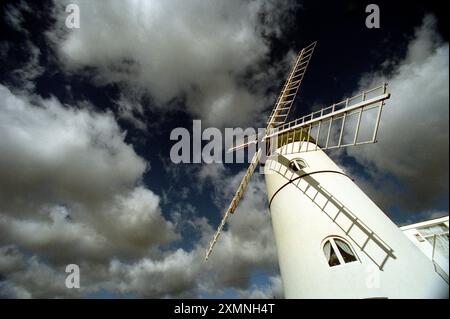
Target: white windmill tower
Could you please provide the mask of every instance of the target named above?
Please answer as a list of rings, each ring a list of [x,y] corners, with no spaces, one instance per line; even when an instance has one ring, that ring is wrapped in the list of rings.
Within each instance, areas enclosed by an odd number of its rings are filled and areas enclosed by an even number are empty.
[[[286,298],[433,298],[448,297],[448,286],[434,270],[433,264],[410,242],[402,232],[352,180],[349,176],[328,157],[324,150],[371,143],[375,143],[384,101],[390,97],[386,83],[358,95],[285,124],[317,42],[315,42],[300,51],[267,123],[265,135],[246,137],[241,143],[237,143],[229,150],[233,151],[263,142],[264,147],[259,147],[222,220],[206,254],[207,260],[228,218],[233,214],[248,185],[250,179],[263,155],[267,157],[264,167],[264,171],[281,275]],[[369,124],[365,123],[364,118],[373,118]]]

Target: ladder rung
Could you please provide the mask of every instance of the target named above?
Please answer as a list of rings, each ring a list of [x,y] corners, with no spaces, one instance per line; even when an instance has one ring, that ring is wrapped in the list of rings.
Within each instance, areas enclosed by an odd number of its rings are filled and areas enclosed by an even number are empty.
[[[279,107],[289,107],[290,109],[291,105],[288,105],[291,103],[288,103],[280,102],[277,106],[277,110]]]
[[[306,60],[298,64],[298,66],[305,64],[309,62],[309,60]]]
[[[305,55],[309,54],[310,51],[311,53],[311,55],[315,47],[315,43],[312,44],[302,49],[299,54],[299,57],[303,57]]]
[[[312,43],[303,49],[306,50],[307,50],[311,47],[315,47],[315,46],[317,42],[314,42]]]
[[[278,108],[276,116],[283,115],[287,114],[286,113],[286,108],[282,110],[279,110]]]
[[[296,75],[290,79],[292,79],[297,78],[304,75],[304,73],[299,73],[301,74]]]
[[[299,70],[293,73],[293,75],[291,79],[295,78],[296,77],[305,73],[305,71],[306,70],[303,69]]]
[[[301,60],[305,61],[310,59],[311,55],[312,57],[313,52],[312,51],[309,53],[304,53],[304,54],[301,58]]]
[[[296,81],[291,82],[291,85],[297,85],[295,84],[302,82],[300,80],[296,80]]]
[[[289,89],[290,90],[283,91],[281,95],[279,96],[286,97],[287,94],[292,94],[296,92],[297,92],[298,88],[298,86],[296,86]]]
[[[294,86],[291,81],[283,88],[284,92],[286,90],[290,90],[294,88],[295,88],[295,84]]]
[[[313,48],[309,48],[305,50],[304,50],[302,54],[306,55],[307,54],[311,55],[314,48],[312,47]],[[311,53],[311,54],[309,53],[310,51]]]
[[[283,101],[278,104],[287,104],[293,102],[293,100],[289,100],[287,101]]]
[[[302,59],[301,63],[299,65],[303,64],[308,63],[311,58],[311,56],[309,56],[304,59]]]
[[[312,51],[311,53],[306,55],[302,56],[299,62],[302,62],[309,61],[311,56],[312,56]]]
[[[291,96],[296,94],[297,90],[296,88],[295,90],[291,90],[287,91],[282,94],[282,97],[285,98],[288,96]]]
[[[298,87],[300,83],[299,84],[299,80],[294,80],[296,81],[291,81],[289,84],[288,88],[285,88],[285,90],[290,90],[294,89]]]
[[[309,51],[314,50],[315,46],[307,46],[309,47],[305,47],[302,53],[305,54],[308,52],[311,52]]]
[[[301,73],[304,73],[306,68],[306,66],[301,68],[300,68],[296,70],[292,73],[292,75],[291,80],[292,78],[292,77]]]
[[[305,59],[301,61],[301,64],[300,62],[298,66],[300,66],[308,63],[310,59],[308,58],[309,59]]]
[[[298,87],[295,86],[291,86],[293,87],[290,87],[282,91],[282,93],[286,93],[287,91],[291,91],[296,89]]]
[[[292,81],[292,77],[289,84],[290,88],[294,88],[299,86],[300,85],[300,81],[298,80],[296,80]]]
[[[293,73],[293,77],[291,79],[295,76],[297,76],[301,74],[304,74],[305,72],[306,67],[303,68],[298,70],[297,70]]]

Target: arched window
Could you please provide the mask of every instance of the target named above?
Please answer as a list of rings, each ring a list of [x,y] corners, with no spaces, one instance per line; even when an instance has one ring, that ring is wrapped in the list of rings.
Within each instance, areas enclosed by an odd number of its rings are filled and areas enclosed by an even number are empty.
[[[306,162],[302,159],[298,158],[291,160],[289,164],[290,169],[294,170],[292,171],[297,171],[302,170],[307,166]]]
[[[336,266],[338,265],[353,262],[358,260],[355,253],[351,247],[349,243],[340,238],[335,237],[331,237],[326,240],[323,245],[323,251],[326,259],[330,267]]]

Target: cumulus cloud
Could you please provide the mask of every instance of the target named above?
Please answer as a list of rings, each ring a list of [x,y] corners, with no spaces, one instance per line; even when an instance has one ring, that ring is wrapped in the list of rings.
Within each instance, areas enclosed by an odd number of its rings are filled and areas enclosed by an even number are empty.
[[[43,52],[27,39],[28,61],[11,75],[17,80],[8,87],[0,83],[0,258],[0,296],[22,298],[80,297],[102,292],[143,297],[197,297],[204,294],[219,294],[232,287],[242,296],[272,298],[280,289],[274,241],[266,201],[263,181],[258,177],[251,183],[238,211],[232,217],[209,261],[204,260],[206,248],[215,230],[206,217],[198,217],[197,207],[182,201],[170,207],[166,215],[161,209],[159,196],[143,185],[142,178],[150,167],[125,140],[126,134],[118,125],[112,112],[95,111],[95,106],[83,100],[66,105],[54,97],[44,99],[33,93],[35,80],[44,70],[40,63]],[[144,132],[152,124],[145,120],[145,102],[150,96],[151,105],[163,111],[186,105],[187,111],[211,124],[223,125],[231,120],[236,124],[234,113],[238,113],[242,122],[254,122],[264,118],[256,116],[266,107],[271,80],[287,67],[293,56],[290,52],[278,67],[269,67],[269,38],[281,36],[281,25],[289,21],[289,11],[296,6],[291,2],[281,5],[272,1],[235,1],[154,2],[116,1],[108,4],[78,1],[81,11],[81,30],[67,30],[64,26],[66,15],[64,2],[55,3],[56,25],[47,34],[65,72],[88,76],[95,85],[118,84],[117,115]],[[195,176],[214,193],[218,216],[224,211],[243,173],[232,177],[222,164],[182,168]],[[22,27],[27,5],[9,6],[7,19],[10,26],[27,37],[31,34]],[[70,290],[65,287],[65,266],[70,263],[79,264],[81,273],[81,289]],[[272,276],[265,287],[252,284],[251,279],[255,269]],[[178,249],[185,228],[197,232],[196,239]],[[0,43],[1,56],[7,58],[11,48],[10,43]],[[190,189],[183,185],[180,197],[188,197]],[[178,174],[179,167],[169,166],[169,173]]]
[[[255,286],[248,290],[242,291],[240,294],[241,298],[252,299],[270,299],[274,298],[278,299],[283,298],[284,293],[283,292],[283,288],[282,281],[280,276],[273,276],[269,278],[269,283],[267,286],[259,287]]]
[[[74,289],[67,289],[64,283],[66,274],[63,268],[54,268],[42,262],[35,256],[28,258],[21,254],[21,260],[24,266],[22,269],[15,269],[7,274],[7,280],[3,281],[0,281],[0,296],[6,298],[19,298],[23,299],[34,298],[52,298],[65,296],[74,298],[77,297],[81,297],[80,292]],[[0,253],[0,261],[3,257]]]
[[[156,258],[144,258],[133,263],[128,263],[114,259],[108,267],[114,281],[109,287],[112,291],[123,293],[130,293],[147,297],[197,297],[202,294],[211,295],[220,295],[228,288],[234,288],[240,296],[254,298],[273,298],[282,296],[282,286],[279,276],[274,239],[266,202],[263,181],[257,178],[249,184],[248,192],[241,203],[237,212],[230,218],[228,227],[222,234],[207,263],[204,259],[207,247],[215,230],[204,217],[189,216],[188,220],[183,219],[183,223],[188,223],[197,230],[200,235],[199,239],[191,250],[179,249],[169,251]],[[264,286],[258,286],[251,283],[251,278],[255,271],[259,271],[269,275],[269,283]],[[217,191],[226,184],[235,185],[242,176],[242,172],[236,176],[222,176],[223,184],[219,182],[217,186]],[[229,198],[226,194],[217,213],[226,208]]]
[[[65,277],[63,266],[69,263],[83,264],[85,269],[105,268],[113,257],[133,259],[160,255],[159,247],[179,239],[173,224],[164,217],[159,205],[159,197],[139,183],[148,164],[135,153],[132,147],[124,142],[125,136],[110,113],[101,113],[69,106],[63,106],[56,98],[44,99],[31,95],[17,95],[4,86],[0,84],[0,135],[0,219],[0,261],[1,293],[20,297],[57,296],[66,296],[71,294],[59,279]],[[32,253],[32,258],[22,255],[22,250]],[[59,282],[58,286],[53,289],[53,282]],[[104,269],[98,273],[109,273]]]
[[[69,2],[79,4],[81,14],[80,29],[68,30],[64,25],[66,16],[64,4],[57,2],[54,16],[58,22],[48,35],[54,44],[62,63],[69,72],[88,72],[95,84],[119,83],[129,96],[151,95],[152,105],[164,110],[180,106],[176,101],[184,101],[189,112],[195,117],[199,117],[210,124],[221,125],[228,123],[239,124],[263,119],[257,115],[267,106],[266,93],[279,69],[268,66],[269,42],[267,38],[281,36],[281,27],[289,22],[289,14],[296,6],[295,2],[255,1],[167,1],[114,1],[106,3],[79,0]],[[240,123],[236,123],[235,113],[240,113],[239,119]]]
[[[276,254],[276,250],[267,202],[264,182],[261,176],[255,175],[252,180],[236,212],[230,217],[228,225],[221,235],[208,261],[204,261],[206,250],[218,225],[211,225],[205,217],[198,217],[188,205],[175,205],[175,220],[179,229],[186,228],[194,229],[201,236],[190,251],[182,250],[170,251],[157,261],[141,261],[145,266],[138,264],[125,265],[121,263],[114,264],[120,271],[145,268],[151,273],[149,274],[136,270],[131,273],[136,276],[150,276],[155,278],[152,285],[133,285],[127,288],[139,295],[165,297],[169,295],[173,297],[190,297],[204,294],[211,295],[220,295],[228,288],[234,288],[241,297],[264,298],[282,297]],[[200,169],[195,174],[208,178],[200,183],[208,183],[210,192],[214,193],[216,209],[207,214],[221,216],[227,207],[245,171],[232,175],[223,168],[211,174],[209,165],[208,168]],[[259,271],[273,277],[269,281],[268,285],[263,287],[252,285],[251,279],[255,271]],[[182,262],[187,270],[182,274],[179,266]],[[165,270],[165,275],[156,275],[163,266]],[[164,291],[158,286],[171,287]],[[128,279],[137,283],[144,280]],[[124,272],[129,276],[129,271]]]
[[[259,270],[272,274],[278,274],[275,242],[268,208],[264,182],[260,175],[255,175],[250,183],[246,192],[236,211],[229,219],[227,228],[220,237],[208,262],[217,272],[212,274],[215,283],[223,283],[219,286],[231,286],[247,290],[252,272]],[[216,195],[215,201],[221,215],[224,213],[245,172],[243,171],[236,175],[219,178],[213,183]],[[205,234],[203,239],[206,245],[211,239],[214,231],[210,230],[209,234]]]
[[[281,289],[281,281],[278,276],[275,250],[269,218],[260,206],[260,197],[247,196],[242,203],[242,209],[231,218],[228,230],[223,233],[209,261],[205,263],[204,256],[207,245],[214,231],[205,218],[192,219],[192,223],[201,234],[201,238],[192,250],[178,249],[168,250],[160,254],[127,260],[110,255],[109,261],[99,262],[92,260],[80,262],[81,280],[81,288],[78,292],[69,290],[64,287],[65,274],[62,265],[50,266],[40,260],[38,256],[26,257],[14,246],[3,247],[0,253],[0,272],[6,280],[0,282],[0,294],[10,297],[24,298],[49,297],[79,297],[103,291],[120,296],[125,295],[153,298],[176,297],[193,298],[203,294],[212,295],[224,293],[226,288],[234,288],[242,298],[270,298],[282,296]],[[255,269],[271,275],[268,285],[260,286],[251,283],[251,277]],[[250,187],[254,190],[264,186],[256,180]],[[58,240],[64,240],[64,235]],[[34,278],[37,273],[40,277]],[[34,247],[32,251],[38,252]]]
[[[204,261],[205,250],[214,232],[206,218],[196,216],[196,207],[187,205],[174,208],[171,222],[164,216],[160,206],[160,197],[139,182],[148,165],[124,140],[126,135],[118,126],[112,114],[96,112],[89,109],[63,105],[55,98],[45,99],[35,96],[14,93],[0,84],[0,133],[3,137],[0,143],[0,296],[21,298],[80,297],[104,291],[112,293],[145,297],[195,297],[203,293],[221,293],[227,288],[236,288],[243,296],[249,288],[255,296],[272,296],[268,287],[251,286],[251,275],[255,269],[277,276],[275,247],[266,203],[263,181],[258,177],[251,183],[238,211],[230,220],[229,228],[224,232],[209,263]],[[217,171],[207,167],[198,170],[199,178],[212,183],[219,214],[227,205],[243,173],[231,177],[222,165]],[[65,288],[65,265],[76,262],[80,267],[82,288],[76,291]],[[189,250],[172,244],[181,239],[183,227],[190,227],[200,235]]]
[[[134,293],[144,297],[175,297],[188,296],[192,297],[196,296],[195,292],[197,279],[200,275],[201,261],[197,253],[189,253],[181,249],[171,253],[161,260],[154,260],[145,258],[136,263],[129,265],[117,261],[113,261],[110,266],[110,272],[113,278],[121,278],[122,284],[117,285],[118,291],[122,293]]]
[[[103,292],[142,297],[196,297],[200,295],[219,294],[232,287],[243,297],[269,298],[282,296],[275,246],[264,184],[260,176],[255,175],[237,211],[230,219],[208,262],[204,262],[204,254],[215,230],[205,217],[198,217],[198,207],[180,200],[165,213],[161,209],[159,196],[143,185],[142,179],[149,166],[125,140],[125,135],[111,112],[98,112],[87,102],[66,106],[55,98],[43,99],[26,92],[18,93],[0,84],[0,282],[0,296],[25,298],[36,297],[80,297]],[[276,78],[292,56],[288,53],[281,69],[268,67],[269,37],[279,36],[293,4],[270,1],[158,1],[147,2],[115,1],[107,4],[80,0],[81,28],[72,31],[65,28],[65,3],[55,3],[56,26],[47,33],[66,72],[88,76],[96,85],[119,84],[121,94],[116,102],[119,116],[144,131],[150,126],[145,117],[146,100],[149,96],[152,106],[163,110],[177,108],[184,103],[191,114],[216,125],[254,123],[264,117],[258,115],[266,106],[270,79]],[[384,112],[378,145],[365,148],[349,149],[348,154],[371,169],[370,173],[380,184],[387,185],[386,174],[391,174],[411,187],[407,205],[423,206],[437,194],[448,193],[448,141],[448,46],[435,35],[432,17],[427,17],[409,45],[407,56],[400,60],[388,60],[385,64],[395,68],[389,75],[368,74],[360,81],[363,87],[388,79],[393,96]],[[217,207],[216,218],[226,209],[244,173],[233,175],[222,165],[177,166],[165,165],[166,173],[180,176],[180,171],[196,177],[199,194],[208,186]],[[24,88],[33,89],[33,81],[42,70],[39,66],[40,51],[36,48],[30,55],[30,66],[17,71],[17,77],[29,83]],[[78,263],[81,270],[81,290],[70,290],[64,287],[67,263]],[[179,248],[185,228],[196,231],[199,238]],[[20,11],[10,7],[9,23],[20,29],[22,18]],[[262,286],[251,283],[255,270],[267,274],[270,282]],[[179,197],[188,197],[190,189],[181,181]],[[169,204],[174,188],[162,194],[164,203]],[[3,43],[0,47],[1,55],[6,56],[10,45]]]
[[[118,109],[118,113],[120,118],[126,120],[134,125],[138,129],[144,131],[148,130],[148,126],[144,118],[144,110],[142,105],[140,102],[126,97],[122,94],[116,102]]]
[[[387,196],[383,195],[365,180],[359,182],[385,206],[399,204],[412,211],[427,210],[434,201],[448,195],[448,161],[449,128],[448,124],[449,110],[449,46],[440,39],[435,29],[436,22],[434,16],[426,16],[409,44],[406,56],[401,59],[389,58],[385,64],[391,66],[392,70],[389,74],[376,73],[364,75],[361,80],[361,89],[367,88],[385,81],[389,82],[389,91],[393,94],[383,112],[378,139],[379,143],[367,147],[349,148],[346,152],[363,165],[369,167],[369,172],[376,184],[378,189],[382,188],[384,194],[391,193]],[[392,176],[407,188],[401,189],[392,180]]]
[[[9,203],[20,204],[21,210],[14,213],[26,214],[29,210],[34,211],[37,204],[48,202],[62,203],[81,202],[94,205],[135,184],[146,168],[146,163],[134,152],[133,148],[124,143],[124,134],[119,128],[112,115],[108,113],[100,114],[81,109],[64,107],[54,98],[45,100],[35,97],[16,96],[7,88],[0,84],[0,106],[2,114],[0,121],[0,133],[2,137],[0,143],[0,207],[6,208]]]
[[[86,209],[82,211],[74,209],[70,211],[63,207],[55,207],[49,213],[50,221],[40,220],[39,216],[22,219],[4,215],[0,215],[0,242],[11,242],[29,250],[44,256],[54,264],[65,264],[73,262],[79,263],[84,261],[101,262],[108,261],[112,256],[127,257],[138,257],[150,255],[151,249],[161,244],[172,242],[179,238],[172,224],[163,218],[159,209],[157,196],[150,191],[142,188],[137,188],[126,196],[120,195],[113,199],[112,203],[94,210]]]

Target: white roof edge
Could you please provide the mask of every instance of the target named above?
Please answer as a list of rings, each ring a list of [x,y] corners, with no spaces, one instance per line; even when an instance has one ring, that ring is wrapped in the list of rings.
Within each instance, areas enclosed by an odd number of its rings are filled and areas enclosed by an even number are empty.
[[[436,224],[444,222],[449,221],[449,216],[444,216],[442,217],[430,220],[412,224],[410,225],[406,225],[399,228],[402,230],[406,230],[410,229],[417,228],[434,224]]]

